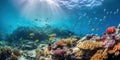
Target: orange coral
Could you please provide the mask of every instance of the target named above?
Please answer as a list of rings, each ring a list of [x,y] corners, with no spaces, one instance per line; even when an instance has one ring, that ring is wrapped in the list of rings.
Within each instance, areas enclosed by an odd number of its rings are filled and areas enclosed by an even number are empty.
[[[98,50],[92,57],[90,60],[103,60],[107,59],[107,52],[106,52],[102,50]]]
[[[120,50],[120,43],[119,43],[113,47],[113,49],[108,51],[109,54],[113,54],[118,51]]]
[[[61,41],[57,41],[55,44],[58,46],[66,46],[67,45],[64,40],[59,40]]]
[[[83,51],[80,51],[75,54],[76,57],[81,57],[79,56],[83,55]]]

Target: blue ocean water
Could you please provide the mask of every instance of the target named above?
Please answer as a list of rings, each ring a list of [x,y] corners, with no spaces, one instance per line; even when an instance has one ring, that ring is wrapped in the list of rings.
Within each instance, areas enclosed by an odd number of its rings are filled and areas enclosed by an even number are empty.
[[[106,28],[110,26],[114,26],[117,27],[117,26],[120,22],[120,0],[18,0],[0,0],[0,33],[4,36],[7,34],[11,34],[14,30],[21,26],[30,26],[34,27],[35,26],[39,27],[43,27],[47,25],[51,25],[49,26],[60,28],[67,29],[73,32],[77,35],[81,35],[82,34],[84,35],[93,33],[95,34],[102,35],[103,32],[105,32]]]

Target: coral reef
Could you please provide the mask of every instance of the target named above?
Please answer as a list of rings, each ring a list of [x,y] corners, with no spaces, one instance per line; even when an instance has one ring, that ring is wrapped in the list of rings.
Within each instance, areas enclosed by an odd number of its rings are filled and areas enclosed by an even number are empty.
[[[0,60],[5,60],[11,56],[12,54],[12,49],[10,47],[6,46],[2,47],[0,49]]]
[[[94,41],[90,40],[85,40],[87,41],[79,42],[77,45],[77,47],[81,49],[88,49],[93,50],[97,48],[99,48],[103,46],[103,42]]]
[[[107,57],[107,52],[102,50],[98,50],[91,58],[90,60],[106,60],[108,56]]]
[[[68,34],[68,32],[64,32],[63,33],[64,29],[61,33],[57,28],[56,30],[52,29],[54,31],[52,34],[50,30],[48,34],[47,31],[43,32],[45,30],[43,30],[36,28],[22,27],[13,32],[13,34],[7,38],[11,40],[9,43],[11,43],[10,47],[6,46],[1,46],[0,49],[0,60],[120,60],[120,26],[117,28],[116,28],[112,26],[107,28],[106,31],[102,36],[98,36],[97,34],[88,34],[82,38],[76,37],[78,36],[73,36],[65,38],[59,36],[62,36],[62,33],[66,35]],[[57,39],[52,43],[48,42],[49,40],[51,41],[55,40],[53,39]],[[43,41],[44,42],[39,42],[39,41]],[[57,30],[58,30],[56,33],[55,32]],[[12,43],[15,42],[17,43]],[[42,43],[45,42],[47,43]],[[42,30],[42,34],[41,32]],[[18,44],[19,43],[21,44]],[[15,45],[16,44],[18,45]]]

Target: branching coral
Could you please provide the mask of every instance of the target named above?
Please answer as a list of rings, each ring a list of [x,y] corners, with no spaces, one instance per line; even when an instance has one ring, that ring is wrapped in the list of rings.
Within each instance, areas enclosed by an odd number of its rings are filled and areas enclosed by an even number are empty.
[[[108,51],[109,54],[113,54],[118,51],[120,50],[120,43],[119,43],[113,47],[113,49]]]
[[[92,57],[90,60],[103,60],[107,59],[107,52],[106,52],[102,50],[98,50]]]
[[[103,43],[101,42],[89,40],[86,40],[82,42],[79,42],[77,45],[78,48],[83,49],[87,49],[94,50],[95,48],[99,48],[103,46]]]

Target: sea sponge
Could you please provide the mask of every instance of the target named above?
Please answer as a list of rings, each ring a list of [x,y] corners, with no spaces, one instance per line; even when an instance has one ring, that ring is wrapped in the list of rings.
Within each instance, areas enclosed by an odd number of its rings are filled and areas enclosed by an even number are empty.
[[[78,48],[83,49],[87,49],[94,50],[95,48],[99,48],[103,46],[103,42],[96,41],[90,40],[86,40],[82,42],[79,42],[77,45]]]
[[[103,60],[107,59],[107,52],[106,52],[102,50],[98,50],[91,58],[90,60]]]

